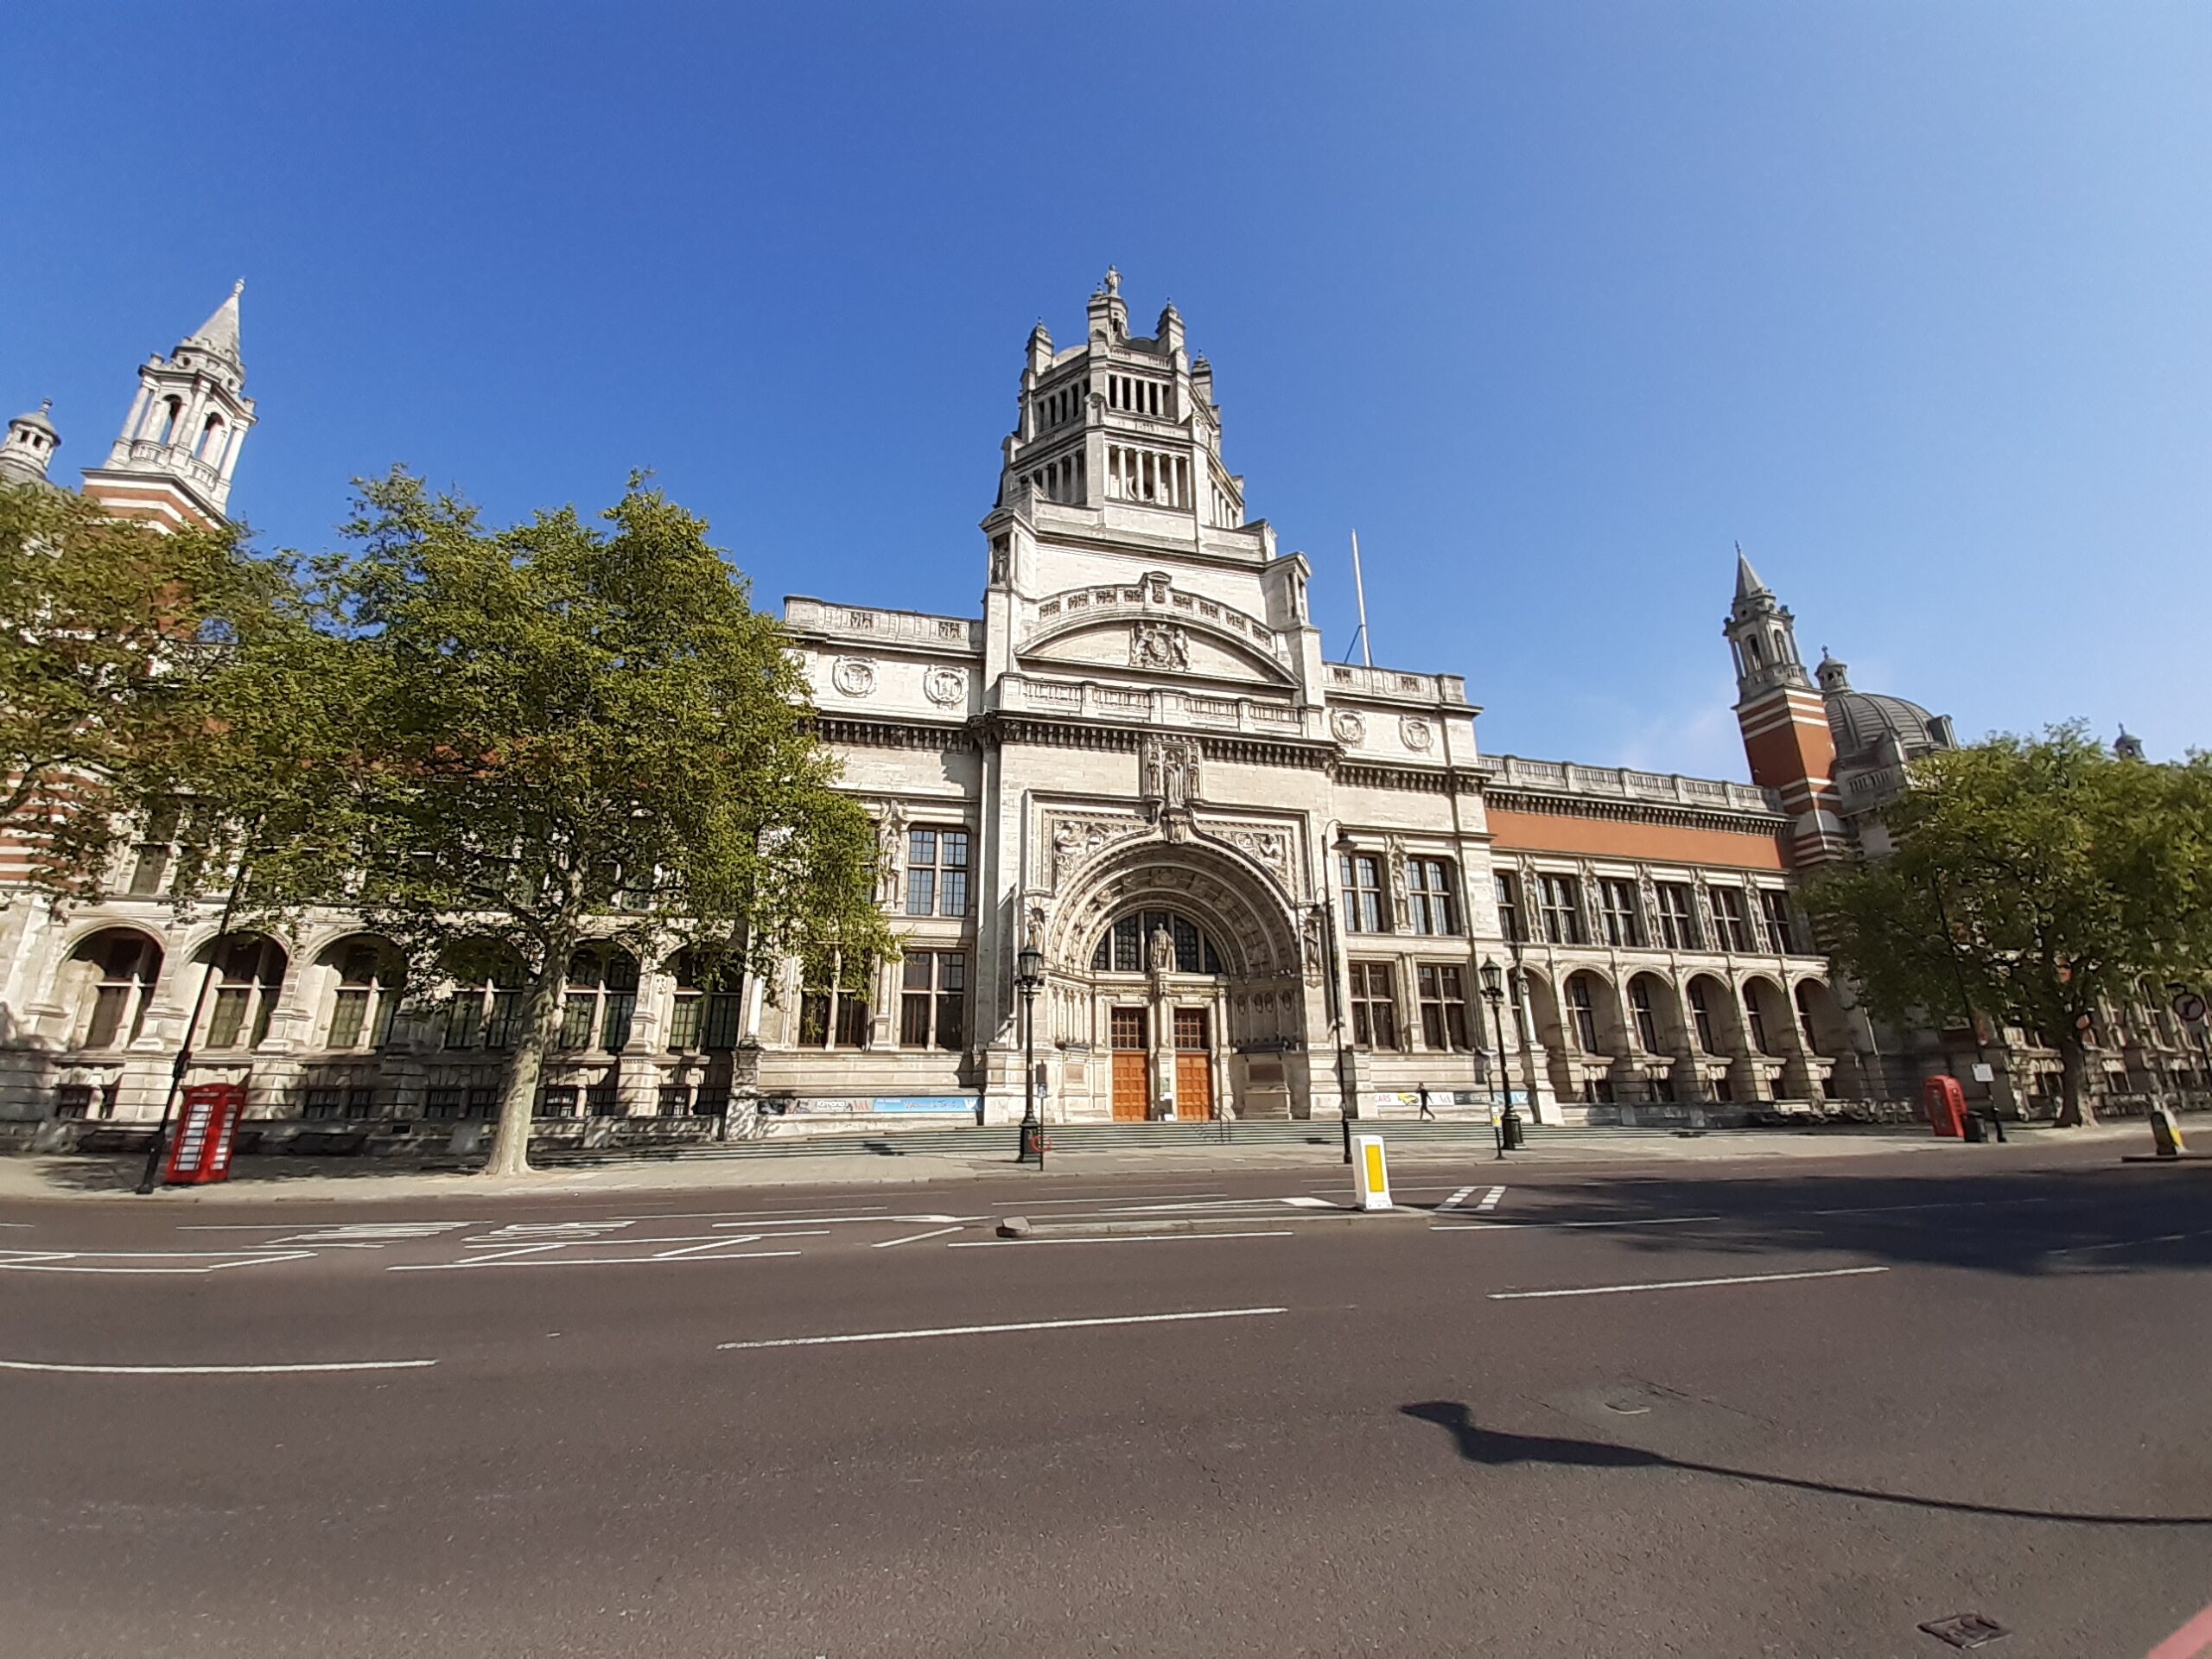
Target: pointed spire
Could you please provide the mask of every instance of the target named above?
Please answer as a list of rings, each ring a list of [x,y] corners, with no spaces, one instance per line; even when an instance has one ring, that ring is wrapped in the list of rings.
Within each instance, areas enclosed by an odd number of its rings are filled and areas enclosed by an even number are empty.
[[[1769,592],[1745,555],[1739,542],[1734,545],[1738,556],[1735,596],[1738,601]]]
[[[217,309],[204,325],[186,340],[185,345],[196,346],[237,361],[240,359],[239,302],[245,283],[242,278],[238,280],[230,296]]]

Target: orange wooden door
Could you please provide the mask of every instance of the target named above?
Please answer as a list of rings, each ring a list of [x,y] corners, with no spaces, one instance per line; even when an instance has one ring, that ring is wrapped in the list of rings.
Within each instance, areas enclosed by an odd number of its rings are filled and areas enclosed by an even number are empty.
[[[1147,1011],[1141,1007],[1116,1007],[1111,1012],[1112,1055],[1112,1108],[1114,1120],[1143,1122],[1149,1116],[1148,1057],[1146,1042]]]
[[[1211,1118],[1213,1102],[1208,1014],[1205,1009],[1179,1008],[1174,1011],[1176,1104],[1178,1120],[1205,1121]]]

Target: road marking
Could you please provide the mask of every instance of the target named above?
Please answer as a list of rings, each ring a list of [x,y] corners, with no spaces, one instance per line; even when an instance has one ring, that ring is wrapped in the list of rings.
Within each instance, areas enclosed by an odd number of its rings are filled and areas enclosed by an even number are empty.
[[[1597,1287],[1545,1290],[1490,1293],[1490,1300],[1525,1300],[1564,1298],[1681,1288],[1825,1279],[1886,1273],[1891,1269],[1885,1266],[1866,1266],[1845,1268],[1611,1285]]]
[[[1287,1197],[1279,1200],[1281,1204],[1293,1207],[1330,1210],[1338,1207],[1334,1200],[1316,1196]]]
[[[1249,1307],[1154,1314],[1075,1319],[730,1342],[717,1344],[718,1351],[750,1350],[864,1343],[944,1337],[1210,1320],[1277,1315],[1288,1312],[1284,1306]]]
[[[1454,1210],[1476,1190],[1471,1183],[1455,1191],[1437,1207],[1440,1211]]]
[[[432,1237],[479,1224],[467,1221],[440,1222],[339,1224],[319,1230],[300,1233],[270,1241],[270,1245],[309,1244],[376,1248],[388,1243]]]
[[[1503,1185],[1496,1185],[1491,1187],[1475,1208],[1479,1211],[1489,1211],[1496,1208],[1506,1190]]]
[[[1294,1229],[1256,1231],[1197,1232],[1156,1235],[1126,1235],[1079,1237],[996,1239],[953,1243],[945,1248],[991,1248],[1033,1244],[1109,1244],[1138,1242],[1184,1242],[1198,1240],[1296,1236]]]
[[[1910,1204],[1838,1207],[1815,1210],[1808,1213],[1818,1216],[1831,1216],[1899,1212],[1955,1208],[1993,1207],[2037,1205],[2056,1201],[2050,1197],[2028,1197],[1967,1200],[1931,1201]]]
[[[747,1222],[721,1222],[715,1224],[717,1227],[737,1228],[764,1228],[802,1225],[823,1226],[834,1224],[902,1223],[912,1224],[957,1224],[986,1217],[925,1213],[905,1215],[856,1215],[792,1217],[787,1220],[758,1220]]]
[[[1685,1224],[1718,1221],[1726,1218],[1717,1214],[1675,1217],[1627,1219],[1550,1221],[1507,1221],[1486,1220],[1432,1226],[1432,1231],[1489,1231],[1492,1230],[1586,1229]]]
[[[245,1255],[233,1252],[10,1252],[18,1259],[0,1260],[0,1270],[119,1274],[207,1274],[224,1269],[314,1258],[314,1250]],[[77,1265],[82,1261],[193,1258],[218,1255],[227,1258],[195,1266],[109,1266]]]
[[[874,1243],[871,1248],[880,1249],[937,1237],[962,1230],[957,1224]]]
[[[2197,1659],[2212,1648],[2212,1605],[2208,1605],[2147,1655],[2147,1659]]]
[[[778,1209],[747,1211],[680,1212],[646,1212],[636,1215],[609,1218],[626,1221],[671,1219],[734,1219],[783,1217],[798,1220],[811,1219],[811,1213],[786,1205]],[[841,1207],[849,1211],[880,1211],[887,1206],[880,1205],[849,1205]],[[901,1217],[879,1217],[878,1219],[898,1219]]]
[[[2065,1248],[2050,1252],[2054,1257],[2168,1243],[2181,1242],[2212,1234],[2212,1229],[2108,1242],[2088,1245]]]
[[[242,1230],[279,1231],[297,1223],[257,1223],[254,1224],[179,1224],[177,1230]],[[441,1220],[433,1222],[404,1223],[372,1223],[343,1224],[349,1226],[409,1226],[446,1230],[486,1224],[475,1220]]]
[[[770,1251],[729,1251],[710,1255],[679,1251],[645,1256],[596,1257],[532,1255],[521,1260],[519,1255],[494,1257],[479,1256],[454,1262],[391,1265],[385,1271],[412,1272],[479,1269],[504,1267],[520,1268],[595,1265],[643,1265],[657,1261],[675,1261],[711,1262],[799,1256],[799,1250],[773,1250]],[[630,1241],[644,1244],[655,1241]]]
[[[598,1237],[601,1234],[622,1230],[634,1224],[628,1221],[563,1221],[535,1224],[516,1223],[467,1240],[465,1243],[504,1243],[512,1241],[550,1239],[563,1241]]]
[[[436,1365],[437,1360],[424,1358],[381,1361],[227,1365],[127,1365],[57,1363],[0,1360],[0,1369],[35,1372],[128,1376],[251,1375],[348,1372],[423,1368]]]

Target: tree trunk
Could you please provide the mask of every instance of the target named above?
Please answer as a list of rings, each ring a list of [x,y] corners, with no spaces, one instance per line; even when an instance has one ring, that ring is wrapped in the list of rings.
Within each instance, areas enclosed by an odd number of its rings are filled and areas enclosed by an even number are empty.
[[[529,1173],[528,1148],[543,1061],[566,980],[568,950],[548,950],[546,961],[527,990],[511,1065],[505,1079],[492,1151],[482,1173],[491,1176],[518,1176]]]
[[[2090,1099],[2087,1050],[2077,1030],[2069,1029],[2061,1038],[2063,1102],[2056,1124],[2062,1127],[2078,1127],[2095,1121],[2094,1108]]]

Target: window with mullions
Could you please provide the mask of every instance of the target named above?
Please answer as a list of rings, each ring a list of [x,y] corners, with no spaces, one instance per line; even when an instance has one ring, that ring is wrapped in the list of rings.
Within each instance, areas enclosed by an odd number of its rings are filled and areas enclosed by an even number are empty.
[[[1546,939],[1552,944],[1578,945],[1586,943],[1580,905],[1579,881],[1572,875],[1542,874],[1538,877]]]
[[[1743,989],[1742,995],[1746,1018],[1746,1027],[1753,1048],[1762,1053],[1777,1052],[1770,1042],[1763,1008],[1753,987],[1746,983]]]
[[[1722,950],[1747,953],[1755,950],[1742,888],[1716,886],[1708,888],[1716,931]]]
[[[1363,1048],[1395,1049],[1399,1046],[1391,965],[1380,963],[1354,963],[1350,965],[1351,1008],[1355,1045]]]
[[[1760,900],[1769,938],[1772,948],[1777,954],[1797,954],[1798,948],[1788,893],[1780,888],[1760,889]]]
[[[403,990],[404,964],[396,951],[375,940],[359,940],[346,944],[338,957],[339,984],[334,995],[327,1044],[332,1049],[378,1049],[386,1043]]]
[[[1699,980],[1692,982],[1688,990],[1694,1027],[1698,1047],[1707,1054],[1719,1052],[1706,981]]]
[[[575,952],[569,962],[556,1046],[569,1052],[598,1048],[613,1053],[627,1046],[632,1027],[639,970],[635,958],[616,947],[588,946]]]
[[[797,1042],[799,1046],[865,1048],[871,1035],[870,985],[874,964],[867,959],[848,964],[839,957],[815,956],[804,963]]]
[[[1656,883],[1654,888],[1661,944],[1669,949],[1694,950],[1703,949],[1692,892],[1688,885],[1679,883]]]
[[[1380,855],[1362,854],[1341,854],[1339,862],[1345,930],[1351,933],[1381,933],[1391,931],[1384,902],[1382,862]]]
[[[1567,1001],[1573,1033],[1582,1052],[1594,1054],[1600,1052],[1598,1026],[1591,982],[1586,975],[1578,975],[1569,980],[1567,988]]]
[[[448,1005],[442,1046],[450,1049],[474,1048],[505,1049],[512,1046],[525,981],[520,963],[508,959],[481,976],[473,975],[456,986]]]
[[[969,835],[965,829],[914,828],[909,830],[906,912],[909,916],[963,917],[967,913],[969,899]]]
[[[1501,872],[1494,874],[1500,931],[1503,938],[1511,942],[1526,942],[1529,937],[1521,901],[1521,892],[1518,880],[1514,874]]]
[[[1410,921],[1415,935],[1452,935],[1459,932],[1453,889],[1452,862],[1442,859],[1423,857],[1408,859],[1407,866]]]
[[[1630,982],[1630,1001],[1633,1018],[1641,1046],[1646,1052],[1656,1054],[1662,1052],[1657,1020],[1648,980],[1639,978]]]
[[[221,940],[213,948],[213,964],[217,982],[202,1043],[209,1051],[257,1047],[265,1039],[286,972],[286,954],[275,940],[258,936],[235,936]]]
[[[1458,964],[1417,964],[1417,987],[1424,1046],[1432,1051],[1471,1052],[1464,972]]]
[[[671,1005],[668,1048],[673,1052],[731,1050],[737,1046],[742,1021],[742,967],[736,960],[726,957],[710,962],[697,951],[687,950],[679,953],[673,966],[677,984]]]
[[[1602,878],[1599,885],[1599,911],[1606,944],[1615,946],[1639,949],[1644,943],[1640,903],[1635,881],[1621,878]]]
[[[964,1047],[966,953],[909,950],[903,959],[899,1041],[902,1046],[957,1051]]]
[[[1210,938],[1191,919],[1175,912],[1151,911],[1128,914],[1118,919],[1094,950],[1092,969],[1099,972],[1138,973],[1149,970],[1151,936],[1160,927],[1166,927],[1174,947],[1175,969],[1179,973],[1219,975],[1224,971],[1218,953]]]

